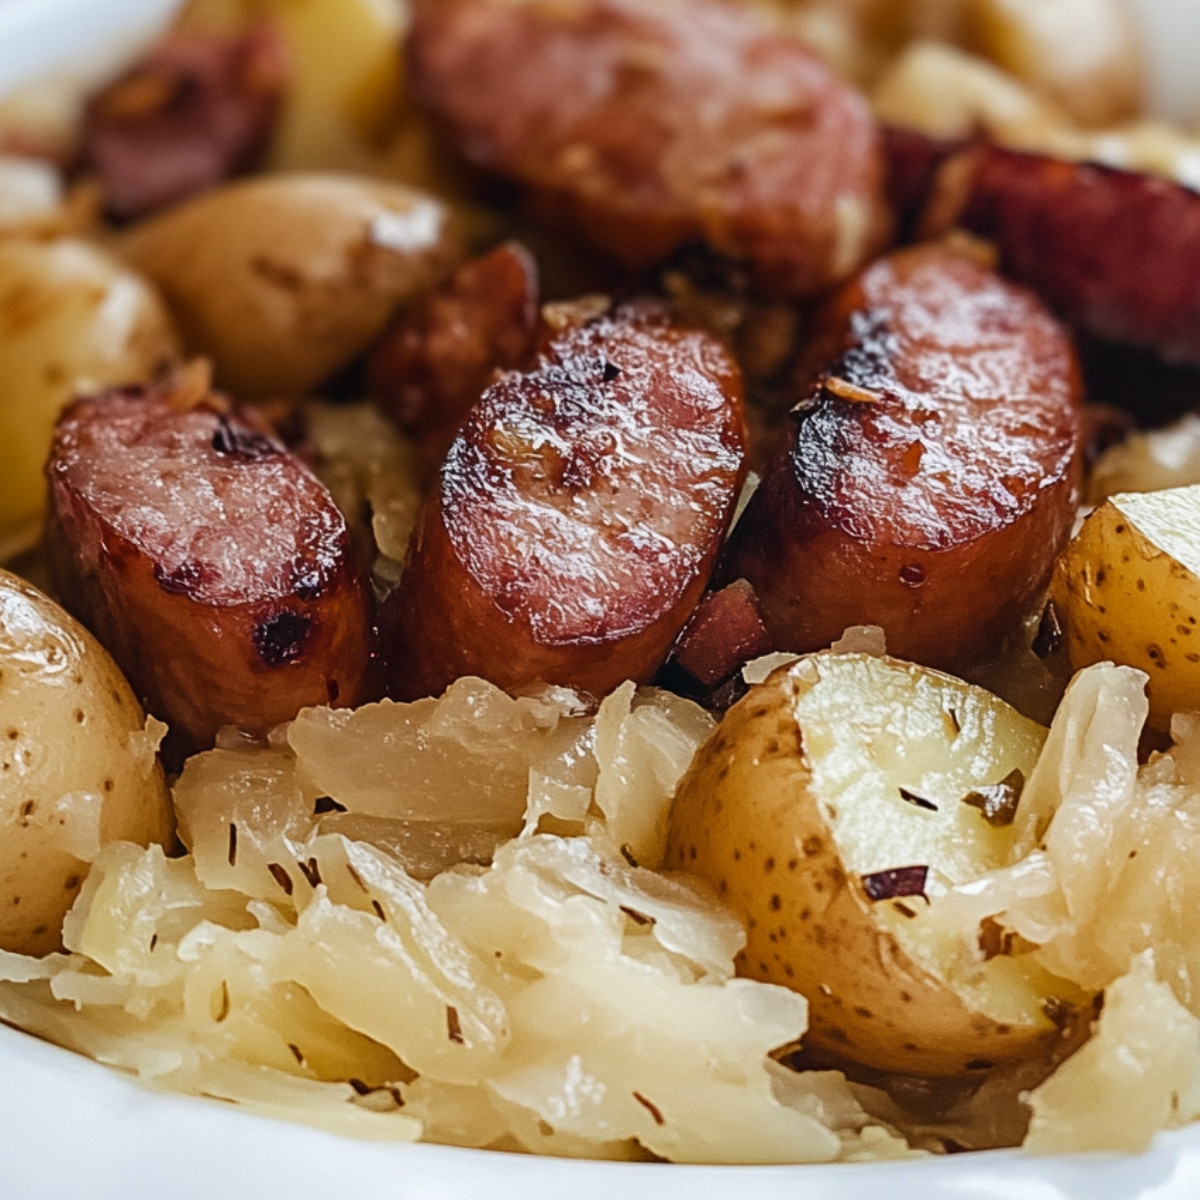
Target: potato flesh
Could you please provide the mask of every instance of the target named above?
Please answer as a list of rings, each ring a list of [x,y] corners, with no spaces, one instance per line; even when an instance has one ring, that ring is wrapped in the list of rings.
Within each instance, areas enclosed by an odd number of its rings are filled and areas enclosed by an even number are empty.
[[[1051,593],[1065,620],[1067,649],[1073,669],[1108,660],[1144,670],[1149,677],[1150,723],[1165,731],[1173,713],[1200,708],[1200,485],[1112,496],[1089,515],[1058,566]]]

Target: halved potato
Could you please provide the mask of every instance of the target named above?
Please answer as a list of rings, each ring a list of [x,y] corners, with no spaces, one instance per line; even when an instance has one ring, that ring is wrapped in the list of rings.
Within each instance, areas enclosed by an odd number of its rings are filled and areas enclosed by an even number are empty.
[[[749,941],[738,963],[742,974],[796,988],[810,999],[810,1030],[804,1044],[869,1067],[925,1076],[949,1076],[1028,1059],[1044,1051],[1058,1034],[1050,1015],[1078,999],[1075,988],[1044,973],[999,926],[959,930],[928,918],[940,895],[1006,863],[1012,840],[1012,818],[1022,785],[1038,757],[1046,731],[982,690],[916,665],[858,655],[817,655],[776,672],[731,709],[682,782],[673,807],[666,865],[700,874],[744,917]]]
[[[1136,667],[1149,674],[1150,724],[1165,730],[1173,712],[1200,708],[1200,485],[1113,496],[1097,507],[1086,520],[1056,568],[1051,595],[1064,620],[1068,653],[1074,670],[1103,660]]]

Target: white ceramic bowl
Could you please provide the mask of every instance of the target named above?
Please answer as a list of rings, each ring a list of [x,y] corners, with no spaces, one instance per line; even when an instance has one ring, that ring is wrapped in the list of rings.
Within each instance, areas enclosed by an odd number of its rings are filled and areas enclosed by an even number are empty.
[[[358,1142],[241,1112],[215,1102],[156,1092],[97,1064],[0,1025],[0,1200],[256,1200],[333,1195],[355,1200],[612,1200],[727,1200],[731,1195],[816,1200],[1175,1200],[1200,1198],[1200,1126],[1160,1136],[1147,1154],[1034,1158],[1010,1150],[898,1163],[781,1167],[705,1167],[586,1163],[445,1148]],[[0,0],[0,93],[45,72],[63,68],[80,77],[99,77],[175,7],[178,0]],[[1200,0],[1134,0],[1154,62],[1151,107],[1184,121],[1200,115],[1200,77],[1194,66],[1200,46]]]

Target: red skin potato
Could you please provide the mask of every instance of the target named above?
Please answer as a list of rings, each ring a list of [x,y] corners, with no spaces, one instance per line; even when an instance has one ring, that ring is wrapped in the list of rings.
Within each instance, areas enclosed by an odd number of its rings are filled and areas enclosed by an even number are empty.
[[[808,364],[829,364],[801,394],[793,445],[764,479],[732,534],[721,577],[747,579],[758,592],[767,629],[780,649],[804,652],[827,647],[850,625],[882,625],[891,654],[955,671],[987,655],[1035,601],[1071,531],[1081,478],[1082,415],[1078,366],[1068,335],[1032,295],[971,261],[934,245],[901,251],[874,264],[833,301],[822,317]]]
[[[47,543],[54,580],[66,603],[108,648],[149,710],[172,726],[172,747],[184,753],[210,746],[218,729],[227,724],[259,736],[311,704],[352,705],[364,699],[373,647],[370,596],[351,552],[347,526],[322,483],[256,422],[213,395],[189,407],[174,407],[166,387],[116,389],[72,403],[60,418],[47,470],[51,492]]]
[[[401,427],[415,439],[430,475],[439,467],[466,414],[500,370],[520,369],[533,357],[539,325],[539,292],[537,264],[523,247],[511,242],[465,264],[420,307],[401,313],[372,353],[366,367],[367,391]]]
[[[654,265],[694,242],[748,267],[753,287],[769,294],[803,298],[823,292],[848,277],[886,242],[890,225],[881,136],[865,100],[800,43],[780,33],[756,13],[714,0],[586,0],[572,5],[514,5],[503,0],[422,0],[415,7],[407,57],[414,94],[465,158],[525,186],[542,216],[576,228],[631,269]]]
[[[239,36],[193,33],[173,33],[89,102],[84,115],[81,153],[85,165],[100,176],[106,211],[117,220],[130,220],[184,199],[253,169],[266,149],[284,96],[288,75],[283,45],[273,28],[264,23]]]
[[[536,363],[528,373],[508,373],[488,388],[458,434],[424,510],[399,584],[380,615],[392,695],[403,700],[439,693],[460,675],[480,675],[513,692],[548,683],[572,687],[597,698],[627,679],[648,683],[702,594],[733,513],[744,475],[745,432],[740,374],[723,345],[709,334],[678,325],[658,303],[635,303],[607,314],[562,313],[544,337]]]

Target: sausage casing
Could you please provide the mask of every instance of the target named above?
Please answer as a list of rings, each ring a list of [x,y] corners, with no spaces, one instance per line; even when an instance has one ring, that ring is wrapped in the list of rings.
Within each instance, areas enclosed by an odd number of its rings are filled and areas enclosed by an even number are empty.
[[[791,448],[765,477],[731,536],[723,578],[745,577],[756,589],[768,630],[781,650],[809,651],[827,646],[850,625],[882,625],[890,653],[930,665],[957,670],[990,652],[1034,601],[1071,530],[1080,481],[1081,402],[1078,366],[1068,334],[1030,293],[999,278],[973,260],[932,245],[901,251],[874,264],[836,298],[821,319],[810,360],[827,364],[801,396]]]
[[[66,601],[108,648],[150,710],[171,726],[178,748],[190,750],[210,745],[218,729],[227,724],[261,735],[308,704],[353,704],[362,699],[372,649],[369,593],[353,558],[346,524],[326,489],[299,459],[256,424],[213,396],[186,407],[174,406],[168,387],[116,389],[74,402],[60,418],[47,470],[52,498],[47,540],[56,581]]]
[[[626,679],[649,681],[702,594],[740,492],[745,444],[740,373],[722,344],[709,334],[680,325],[656,303],[642,301],[602,315],[560,312],[530,372],[506,374],[486,390],[453,443],[414,537],[400,584],[385,606],[382,621],[392,694],[404,699],[438,693],[460,675],[479,675],[513,691],[545,681],[601,696]]]

